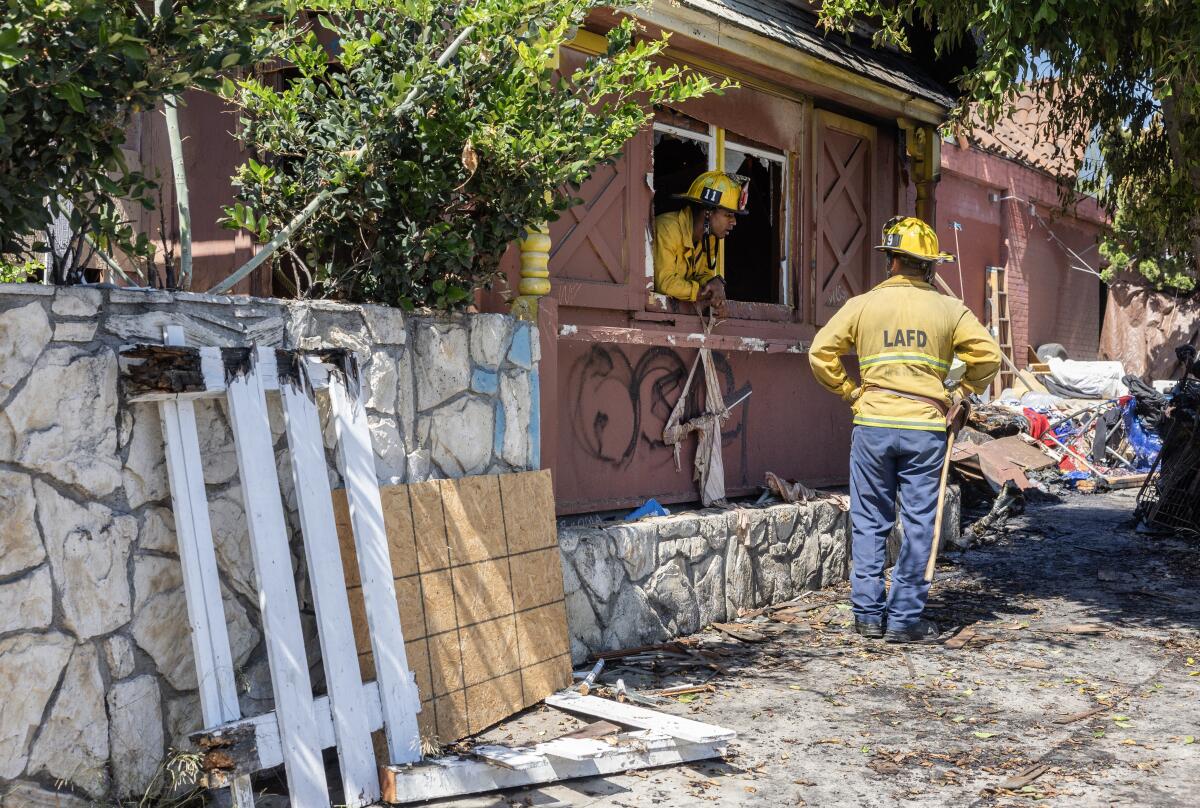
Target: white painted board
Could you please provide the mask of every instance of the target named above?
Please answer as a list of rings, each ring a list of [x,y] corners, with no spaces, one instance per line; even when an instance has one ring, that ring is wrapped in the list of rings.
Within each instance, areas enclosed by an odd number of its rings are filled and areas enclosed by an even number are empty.
[[[551,695],[544,700],[546,704],[569,712],[582,714],[606,720],[616,724],[651,730],[694,743],[713,743],[731,740],[737,736],[735,731],[714,725],[674,716],[626,703],[621,703],[592,696],[583,696],[571,689]]]
[[[178,547],[180,557],[192,646],[198,680],[202,722],[207,726],[236,720],[241,716],[211,526],[194,407],[191,401],[164,401],[159,404]],[[235,808],[252,808],[254,803],[249,778],[237,778],[232,787]],[[176,325],[164,328],[164,344],[184,346],[183,328]]]
[[[510,769],[478,760],[459,758],[438,758],[409,767],[391,766],[385,771],[384,798],[390,804],[402,804],[526,786],[540,785],[577,778],[611,774],[640,769],[680,764],[685,762],[723,757],[725,744],[691,744],[676,740],[670,748],[647,750],[628,747],[616,747],[608,755],[580,761],[548,757],[545,764],[523,769]]]
[[[573,760],[584,760],[606,756],[617,746],[623,746],[651,750],[669,749],[677,745],[676,739],[668,735],[649,730],[638,730],[609,737],[613,742],[608,739],[578,738],[559,738],[538,745],[540,752],[547,757],[555,757]]]
[[[419,731],[416,718],[420,704],[414,677],[408,665],[399,614],[369,429],[362,397],[362,389],[357,378],[347,380],[341,371],[333,371],[328,386],[342,475],[345,482],[350,519],[354,536],[365,607],[391,764],[413,763],[421,759]]]
[[[327,471],[327,464],[318,413],[311,387],[285,381],[280,385],[297,505],[315,610],[346,804],[354,808],[374,804],[380,796],[378,774],[366,711]]]
[[[258,586],[258,598],[271,675],[273,693],[291,804],[297,808],[316,808],[330,805],[324,768],[313,712],[313,694],[303,639],[297,596],[264,391],[254,360],[248,369],[229,380],[227,392],[246,516]],[[256,353],[255,360],[274,353],[264,349]]]
[[[222,725],[210,727],[192,735],[236,734],[248,727],[253,729],[255,740],[255,748],[258,758],[252,771],[259,771],[275,767],[284,762],[283,751],[275,712],[269,712],[252,717],[245,718]],[[313,709],[316,728],[316,742],[322,749],[332,747],[337,744],[329,696],[320,696],[313,701]],[[366,711],[365,716],[367,726],[371,732],[384,728],[376,682],[368,682],[363,687],[363,700]]]

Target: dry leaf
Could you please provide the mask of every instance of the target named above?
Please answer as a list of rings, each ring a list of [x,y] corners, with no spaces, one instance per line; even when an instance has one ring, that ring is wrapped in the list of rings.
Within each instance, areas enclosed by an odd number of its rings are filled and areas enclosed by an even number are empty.
[[[470,174],[474,174],[478,168],[479,162],[477,153],[476,153],[470,140],[468,140],[464,146],[461,156],[462,165]]]

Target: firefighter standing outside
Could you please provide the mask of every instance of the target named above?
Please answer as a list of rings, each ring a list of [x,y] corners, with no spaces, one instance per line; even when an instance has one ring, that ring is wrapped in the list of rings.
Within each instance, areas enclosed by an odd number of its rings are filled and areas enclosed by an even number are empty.
[[[718,316],[723,316],[726,299],[725,284],[718,262],[718,243],[732,231],[736,224],[736,217],[746,214],[748,183],[746,178],[720,171],[709,171],[698,176],[692,183],[687,193],[674,197],[688,201],[688,205],[678,211],[662,214],[655,218],[654,265],[655,291],[676,299],[711,306]]]
[[[940,475],[946,449],[946,416],[951,400],[943,383],[955,356],[967,365],[960,384],[971,392],[982,393],[1000,368],[1000,352],[995,340],[961,301],[939,294],[931,284],[935,264],[954,258],[939,251],[935,231],[917,218],[896,217],[885,225],[880,249],[887,257],[889,277],[870,291],[850,299],[816,335],[810,353],[811,368],[820,384],[850,403],[854,413],[850,460],[852,535],[851,598],[856,632],[868,638],[883,638],[890,642],[931,642],[939,636],[936,624],[922,617],[929,589],[923,573],[930,554]],[[884,572],[886,541],[896,521],[897,494],[905,533],[891,577],[891,591],[885,594]],[[840,357],[857,353],[861,382],[856,385],[846,374]]]

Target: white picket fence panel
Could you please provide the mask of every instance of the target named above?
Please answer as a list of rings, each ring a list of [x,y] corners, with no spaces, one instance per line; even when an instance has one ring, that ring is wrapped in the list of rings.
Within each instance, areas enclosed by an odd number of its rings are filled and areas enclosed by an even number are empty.
[[[479,746],[473,758],[448,757],[421,760],[418,725],[419,695],[407,661],[360,377],[352,355],[203,347],[169,357],[191,363],[185,392],[144,388],[130,396],[129,401],[159,403],[205,730],[192,735],[223,746],[236,766],[227,779],[236,808],[254,808],[250,774],[283,764],[293,808],[328,808],[331,804],[322,756],[325,749],[336,747],[344,790],[342,805],[359,808],[379,802],[405,803],[720,757],[736,733],[724,728],[567,691],[545,699],[547,704],[571,713],[635,728],[610,742],[563,738],[526,748]],[[208,508],[193,401],[223,396],[228,399],[275,703],[273,712],[241,717]],[[267,406],[267,393],[279,393],[328,694],[313,698]],[[329,482],[323,436],[315,398],[318,390],[327,391],[355,544],[377,681],[364,683],[360,675]],[[384,730],[390,760],[377,769],[370,733]],[[167,327],[165,344],[183,348],[182,329]],[[130,362],[147,346],[132,346]]]
[[[382,792],[370,733],[385,730],[392,765],[420,760],[419,697],[406,659],[370,439],[356,365],[350,360],[335,368],[303,353],[252,348],[242,367],[230,368],[222,349],[199,348],[204,387],[179,394],[157,392],[131,398],[135,401],[159,401],[200,693],[204,736],[230,737],[249,728],[254,739],[252,760],[241,759],[231,783],[235,808],[254,806],[249,773],[283,763],[293,807],[331,806],[322,749],[336,746],[344,791],[343,804],[356,808],[377,803]],[[270,714],[241,718],[207,503],[193,401],[225,396],[234,436],[275,705]],[[315,394],[328,390],[359,563],[366,609],[378,679],[365,685],[360,677]],[[266,399],[268,391],[278,391],[281,399],[302,538],[315,610],[328,696],[313,697]],[[183,346],[182,330],[171,326],[165,335],[167,345]]]

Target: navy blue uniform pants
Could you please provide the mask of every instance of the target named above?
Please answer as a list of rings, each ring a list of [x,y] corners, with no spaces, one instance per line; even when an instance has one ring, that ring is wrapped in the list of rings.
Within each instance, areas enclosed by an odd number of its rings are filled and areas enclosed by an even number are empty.
[[[854,615],[859,621],[878,624],[886,621],[889,628],[902,629],[918,621],[925,606],[929,587],[923,575],[931,552],[938,486],[946,447],[946,433],[906,429],[854,426],[850,462],[852,537],[851,597]],[[887,539],[896,521],[897,494],[899,498],[904,539],[891,576],[891,591],[885,595],[884,571]]]

